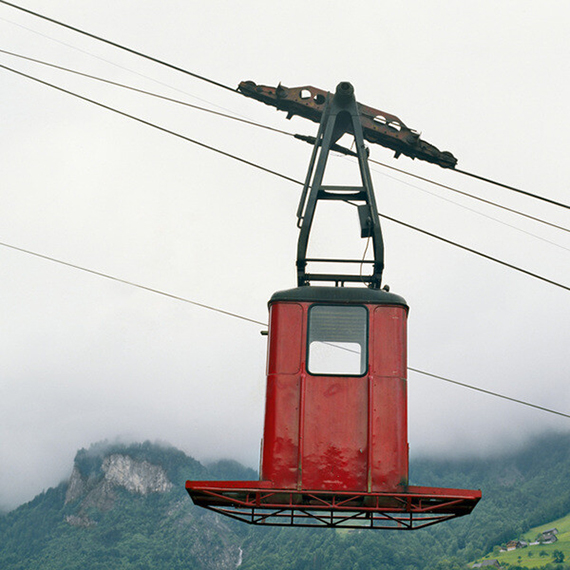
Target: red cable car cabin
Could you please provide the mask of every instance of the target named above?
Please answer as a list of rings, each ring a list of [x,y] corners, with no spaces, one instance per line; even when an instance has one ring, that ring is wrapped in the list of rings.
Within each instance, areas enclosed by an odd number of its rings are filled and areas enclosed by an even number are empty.
[[[270,301],[270,316],[265,419],[260,481],[187,481],[186,487],[195,504],[251,524],[406,529],[423,527],[471,512],[481,496],[480,491],[420,487],[408,485],[406,324],[408,309],[405,299],[380,288],[383,265],[383,242],[362,133],[361,114],[366,113],[356,101],[351,84],[340,83],[334,96],[328,95],[298,210],[297,288],[275,293]],[[372,240],[373,259],[317,259],[307,257],[309,237],[316,206],[321,199],[357,205],[362,237]],[[357,186],[331,186],[322,184],[328,154],[345,131],[354,135],[357,156],[362,184]],[[332,262],[343,266],[372,264],[371,275],[349,273],[307,273],[307,265]],[[409,141],[410,151],[416,152],[419,142],[414,137]],[[334,282],[337,286],[310,286],[316,281]],[[343,287],[349,281],[356,286]]]
[[[471,491],[410,486],[408,480],[406,325],[408,306],[402,297],[383,290],[335,287],[300,287],[275,293],[269,303],[270,315],[266,405],[260,481],[188,481],[186,487],[195,504],[253,524],[297,526],[331,526],[411,529],[429,525],[469,513],[481,497],[480,491]]]
[[[270,302],[270,328],[266,407],[261,477],[283,488],[342,491],[406,491],[408,483],[408,464],[406,386],[406,323],[408,307],[401,297],[384,291],[359,288],[303,287],[274,294]]]

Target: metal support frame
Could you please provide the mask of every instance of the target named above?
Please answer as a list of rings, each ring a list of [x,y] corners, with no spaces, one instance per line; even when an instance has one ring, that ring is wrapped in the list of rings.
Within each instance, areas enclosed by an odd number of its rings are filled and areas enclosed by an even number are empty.
[[[329,93],[328,98],[314,146],[297,213],[298,223],[300,230],[297,252],[297,273],[299,286],[310,285],[311,281],[331,281],[338,285],[342,285],[346,282],[365,282],[370,288],[379,289],[384,265],[383,241],[368,163],[368,153],[364,143],[360,113],[354,94],[354,89],[350,83],[343,82],[338,85],[334,97]],[[309,236],[318,200],[328,200],[349,202],[358,205],[361,222],[361,236],[372,238],[373,264],[372,273],[368,275],[357,275],[346,273],[307,273],[307,262],[316,262],[355,263],[361,260],[307,258]],[[322,184],[328,156],[338,140],[346,131],[354,134],[356,153],[362,182],[362,186],[326,186]]]
[[[229,482],[196,482],[187,482],[186,487],[195,504],[231,518],[257,526],[283,526],[397,530],[412,530],[422,528],[469,514],[481,497],[481,491],[472,491],[423,487],[409,487],[407,492],[361,492],[301,491],[271,488],[266,482],[233,481]]]

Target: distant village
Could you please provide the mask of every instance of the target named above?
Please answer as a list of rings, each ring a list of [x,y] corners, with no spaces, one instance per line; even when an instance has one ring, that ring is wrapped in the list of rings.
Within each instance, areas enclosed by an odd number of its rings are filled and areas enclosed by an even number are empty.
[[[500,552],[506,552],[533,546],[543,545],[555,543],[557,541],[558,529],[556,528],[552,528],[542,532],[536,539],[535,541],[529,543],[522,540],[513,540],[508,542],[504,547],[500,548]],[[496,559],[490,559],[472,564],[472,568],[477,568],[490,567],[501,568],[500,562]]]

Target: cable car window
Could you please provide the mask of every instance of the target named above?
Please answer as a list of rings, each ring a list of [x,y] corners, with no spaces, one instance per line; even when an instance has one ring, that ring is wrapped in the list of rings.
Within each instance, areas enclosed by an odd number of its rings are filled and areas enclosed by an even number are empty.
[[[368,313],[366,308],[362,306],[342,306],[314,305],[309,309],[308,328],[308,346],[307,369],[311,374],[332,375],[362,375],[366,373],[368,360],[367,344],[368,322]]]

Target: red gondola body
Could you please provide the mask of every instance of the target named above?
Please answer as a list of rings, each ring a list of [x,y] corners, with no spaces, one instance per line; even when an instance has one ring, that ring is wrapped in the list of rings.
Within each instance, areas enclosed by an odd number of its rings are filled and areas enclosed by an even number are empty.
[[[270,318],[266,405],[261,477],[282,488],[345,491],[406,491],[408,486],[408,455],[406,389],[406,324],[408,307],[402,298],[384,291],[360,288],[304,287],[278,293],[270,300]],[[309,329],[320,324],[310,313],[317,311],[324,313],[329,309],[336,322],[319,327],[325,338],[309,340]],[[342,335],[354,336],[352,328],[347,326],[343,313],[357,313],[351,318],[360,329],[361,345],[353,338],[345,339]],[[328,356],[327,369],[317,360],[323,351]],[[343,374],[335,373],[330,355]],[[309,371],[311,359],[315,374]],[[359,366],[361,356],[366,364]]]

